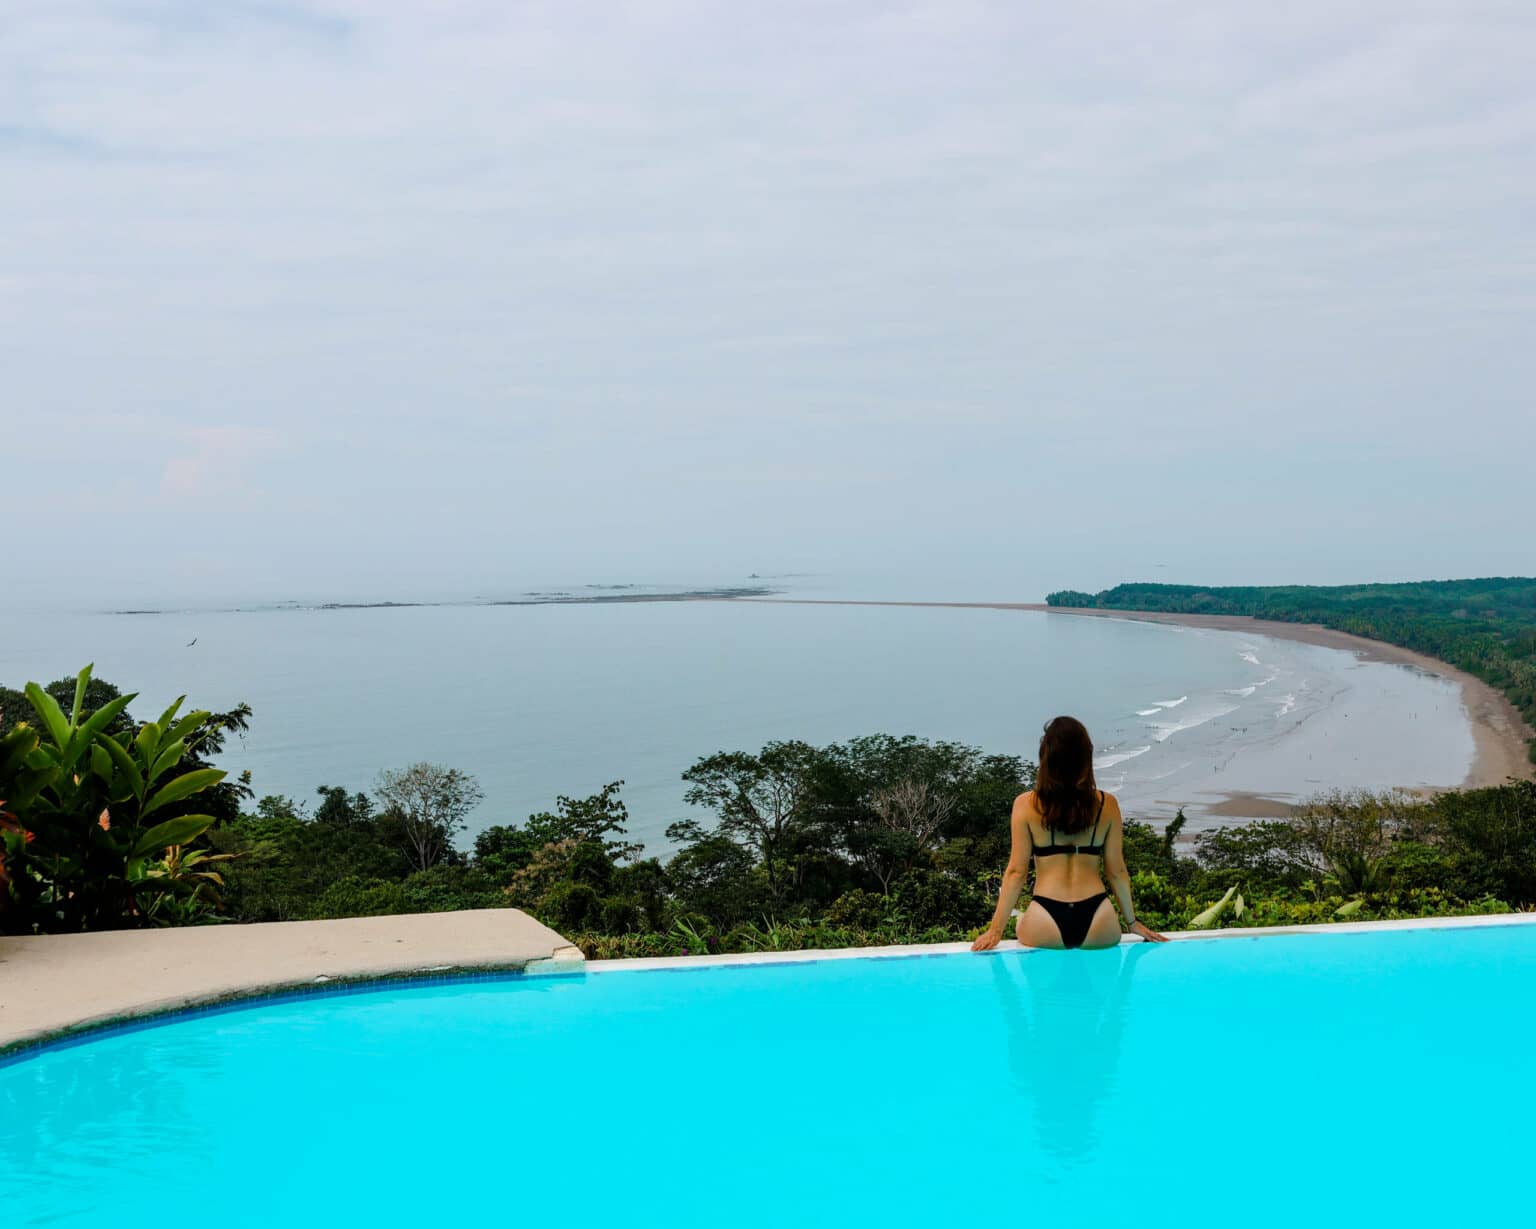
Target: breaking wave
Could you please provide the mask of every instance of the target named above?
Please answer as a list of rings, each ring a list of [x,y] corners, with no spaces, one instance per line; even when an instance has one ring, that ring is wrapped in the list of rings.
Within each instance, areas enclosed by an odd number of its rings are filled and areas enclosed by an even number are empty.
[[[1237,706],[1229,706],[1182,722],[1164,723],[1152,723],[1154,741],[1160,743],[1176,734],[1205,724],[1218,718],[1237,711]]]
[[[1094,767],[1096,771],[1102,771],[1146,753],[1152,749],[1151,744],[1123,752],[1115,752],[1094,758]]]

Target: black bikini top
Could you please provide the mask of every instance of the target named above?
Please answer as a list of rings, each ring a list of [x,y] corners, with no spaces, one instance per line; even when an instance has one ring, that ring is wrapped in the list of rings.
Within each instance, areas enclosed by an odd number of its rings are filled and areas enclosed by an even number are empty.
[[[1052,844],[1036,847],[1033,852],[1035,858],[1060,854],[1076,855],[1080,853],[1092,856],[1103,857],[1104,843],[1108,835],[1108,827],[1104,838],[1092,839],[1096,836],[1098,823],[1104,809],[1105,795],[1101,790],[1099,806],[1090,835],[1090,842],[1080,845],[1055,843],[1054,828],[1048,829]]]

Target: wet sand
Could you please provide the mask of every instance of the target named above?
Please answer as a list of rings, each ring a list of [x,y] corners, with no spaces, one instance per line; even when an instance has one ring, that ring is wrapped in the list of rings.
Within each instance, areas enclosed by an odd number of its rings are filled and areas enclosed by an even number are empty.
[[[1278,819],[1290,817],[1295,808],[1295,799],[1247,792],[1227,792],[1214,795],[1215,800],[1203,804],[1202,809],[1206,816],[1219,819]]]
[[[1479,679],[1440,660],[1418,652],[1317,625],[1256,619],[1252,617],[1056,607],[1038,603],[979,602],[913,602],[759,598],[751,600],[809,604],[994,609],[1026,611],[1071,617],[1095,617],[1170,624],[1247,633],[1353,652],[1365,660],[1407,666],[1458,684],[1474,738],[1474,759],[1462,788],[1500,785],[1510,778],[1536,779],[1536,766],[1528,756],[1528,741],[1536,735],[1504,695]],[[1254,818],[1277,817],[1289,813],[1288,800],[1248,793],[1222,794],[1204,808],[1211,816]]]

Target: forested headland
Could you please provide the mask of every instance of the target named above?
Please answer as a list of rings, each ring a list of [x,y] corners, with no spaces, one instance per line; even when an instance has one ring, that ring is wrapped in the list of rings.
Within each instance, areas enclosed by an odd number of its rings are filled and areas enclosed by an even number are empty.
[[[1209,587],[1146,583],[1123,584],[1095,593],[1064,589],[1047,595],[1048,606],[1207,615],[1235,615],[1287,622],[1312,623],[1430,655],[1478,678],[1505,694],[1531,728],[1536,728],[1536,578],[1510,577],[1346,586]],[[1529,741],[1529,756],[1536,763],[1536,737]]]
[[[211,765],[224,739],[247,728],[249,709],[217,714],[172,703],[155,721],[132,721],[126,696],[88,673],[0,696],[0,932],[23,934],[138,926],[302,919],[516,906],[574,939],[589,956],[692,954],[970,939],[986,923],[1008,853],[1011,801],[1035,779],[1032,763],[957,743],[880,734],[824,745],[791,740],[704,755],[682,771],[688,809],[667,831],[671,849],[651,854],[630,840],[621,782],[466,837],[466,818],[483,800],[475,778],[456,768],[421,762],[381,773],[373,783],[321,784],[309,799],[263,795]],[[1126,849],[1140,916],[1156,928],[1238,926],[1498,912],[1536,905],[1536,782],[1449,793],[1428,800],[1401,794],[1332,795],[1313,799],[1289,819],[1204,832],[1185,850],[1177,842],[1182,817],[1161,830],[1127,817]]]

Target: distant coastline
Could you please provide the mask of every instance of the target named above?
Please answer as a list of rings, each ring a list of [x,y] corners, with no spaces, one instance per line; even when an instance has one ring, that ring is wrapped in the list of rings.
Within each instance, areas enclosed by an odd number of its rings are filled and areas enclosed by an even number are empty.
[[[1536,769],[1526,753],[1530,739],[1535,735],[1511,702],[1499,691],[1474,676],[1436,658],[1404,648],[1314,624],[1259,619],[1240,615],[1210,615],[1054,606],[1043,603],[844,600],[767,597],[758,599],[780,603],[1011,610],[1075,617],[1094,617],[1240,632],[1354,652],[1364,660],[1401,665],[1441,677],[1458,685],[1473,734],[1474,760],[1461,788],[1478,788],[1500,785],[1510,778],[1536,779]],[[1243,793],[1208,808],[1211,813],[1257,817],[1287,813],[1288,806],[1281,800]]]
[[[636,585],[592,585],[585,587],[594,592],[556,591],[531,593],[517,598],[406,602],[389,600],[365,602],[285,602],[254,606],[223,608],[215,613],[246,613],[292,611],[369,610],[463,607],[515,607],[553,605],[583,605],[726,600],[742,598],[768,598],[782,591],[768,586],[747,586],[661,591]],[[185,608],[169,609],[121,609],[104,612],[116,616],[137,616],[193,613]]]

